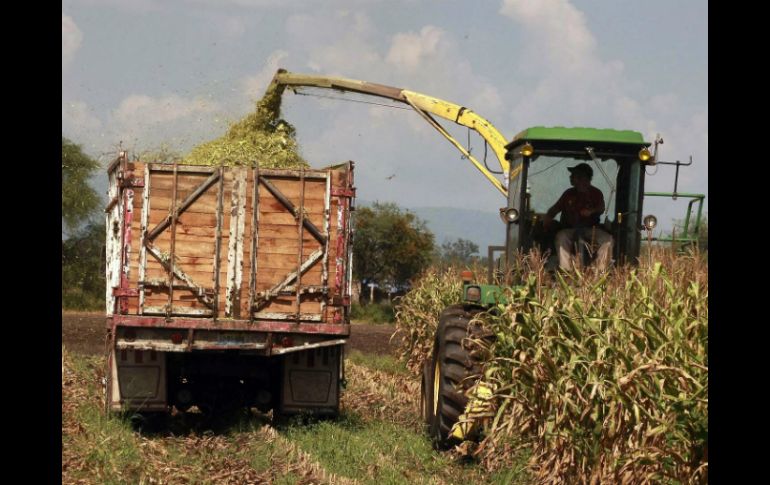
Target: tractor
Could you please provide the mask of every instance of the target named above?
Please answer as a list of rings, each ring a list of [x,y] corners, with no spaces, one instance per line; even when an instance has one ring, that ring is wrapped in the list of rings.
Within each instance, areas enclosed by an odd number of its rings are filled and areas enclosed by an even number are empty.
[[[678,193],[679,168],[693,163],[658,161],[658,149],[663,140],[658,136],[653,143],[646,142],[641,133],[635,131],[578,127],[531,127],[520,132],[509,142],[490,122],[467,107],[414,91],[363,81],[332,77],[291,73],[279,68],[268,90],[275,90],[280,96],[287,88],[296,93],[302,88],[320,88],[375,96],[408,105],[447,140],[505,197],[506,205],[499,210],[505,229],[505,245],[489,247],[488,283],[482,284],[469,272],[463,272],[463,300],[445,309],[440,316],[432,353],[422,372],[422,416],[437,447],[442,448],[472,437],[472,430],[459,424],[469,400],[466,394],[480,368],[480,363],[463,342],[476,331],[470,324],[476,315],[494,308],[505,298],[505,288],[516,283],[512,265],[516,255],[536,249],[549,256],[545,267],[551,271],[557,271],[558,261],[555,240],[561,221],[549,221],[548,210],[570,186],[569,171],[579,164],[587,164],[593,173],[592,185],[602,192],[605,204],[597,227],[612,236],[611,265],[636,264],[640,256],[643,230],[647,232],[647,241],[667,241],[685,246],[696,244],[705,194]],[[642,214],[645,197],[690,198],[683,232],[668,238],[654,238],[651,233],[657,225],[656,216]],[[480,162],[435,119],[441,118],[478,133],[495,156],[500,166],[500,171],[491,170],[485,158]],[[644,192],[646,167],[658,164],[677,166],[673,192]],[[578,265],[590,265],[597,256],[596,233],[586,229],[577,237],[574,246],[574,258]],[[691,216],[697,202],[697,216]]]

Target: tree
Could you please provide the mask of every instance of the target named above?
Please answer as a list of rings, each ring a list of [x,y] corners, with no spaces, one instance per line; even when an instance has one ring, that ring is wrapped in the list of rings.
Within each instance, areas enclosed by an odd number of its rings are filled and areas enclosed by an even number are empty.
[[[70,232],[74,231],[93,216],[100,205],[101,200],[97,193],[88,183],[89,179],[99,167],[99,163],[84,154],[80,146],[62,136],[62,219],[65,226]]]
[[[458,266],[466,266],[472,263],[475,258],[473,255],[478,255],[479,249],[478,245],[469,240],[459,238],[453,242],[445,241],[442,245],[439,254],[439,258],[444,264]]]
[[[392,203],[376,203],[371,207],[357,208],[355,219],[355,234],[353,247],[354,255],[354,276],[365,283],[376,283],[383,285],[402,286],[430,265],[434,242],[434,236],[426,227],[424,222],[411,212],[402,212],[398,206]]]
[[[72,309],[98,309],[104,305],[105,289],[104,249],[105,229],[104,222],[90,223],[66,240],[62,240],[62,307]]]
[[[83,309],[94,309],[104,304],[104,290],[105,280],[103,267],[105,230],[103,221],[93,222],[102,202],[96,191],[89,185],[88,180],[99,167],[98,163],[83,153],[81,147],[62,136],[62,217],[63,227],[67,229],[68,237],[62,240],[62,304],[64,308]]]

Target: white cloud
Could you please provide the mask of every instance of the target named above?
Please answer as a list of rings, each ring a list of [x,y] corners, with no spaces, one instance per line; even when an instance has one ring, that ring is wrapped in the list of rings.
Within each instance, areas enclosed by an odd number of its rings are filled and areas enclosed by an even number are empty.
[[[227,16],[218,21],[219,29],[226,38],[232,39],[241,37],[246,31],[246,24],[242,18],[233,16]]]
[[[536,57],[553,69],[572,71],[584,71],[597,67],[597,58],[595,60],[596,40],[587,27],[586,16],[566,0],[540,0],[535,2],[524,0],[504,0],[499,12],[521,24],[528,30],[528,39],[534,39],[539,48]]]
[[[289,55],[287,51],[283,50],[275,50],[268,58],[263,67],[256,75],[247,77],[241,81],[241,87],[244,94],[251,100],[255,100],[261,98],[265,90],[275,74],[278,68],[282,67],[282,63]]]
[[[228,4],[246,8],[264,9],[265,8],[292,8],[301,7],[306,9],[309,7],[320,4],[327,8],[331,6],[349,6],[361,7],[370,4],[379,3],[384,0],[281,0],[185,0],[189,3],[219,6],[224,4]]]
[[[445,34],[443,30],[437,27],[430,25],[423,27],[419,33],[399,33],[394,36],[391,46],[386,58],[386,61],[396,66],[411,69],[419,68],[425,61],[437,55],[440,42]]]
[[[329,75],[345,77],[354,77],[378,69],[383,62],[377,46],[377,28],[365,13],[347,10],[329,11],[325,10],[315,14],[297,14],[289,16],[286,22],[286,30],[292,50],[305,55],[304,66],[314,71]]]
[[[113,114],[115,122],[125,126],[141,124],[149,124],[165,123],[196,115],[211,113],[218,109],[218,103],[201,98],[190,99],[181,97],[177,95],[172,95],[160,98],[155,98],[144,95],[131,95],[123,100]]]
[[[161,10],[161,4],[160,0],[72,0],[72,3],[79,4],[91,7],[109,7],[128,12],[141,14]]]
[[[83,38],[83,34],[70,16],[62,14],[62,66],[63,68],[69,65],[82,43]]]
[[[124,98],[112,112],[104,127],[101,137],[105,146],[113,146],[121,141],[128,150],[138,151],[156,148],[163,145],[175,150],[185,151],[201,141],[213,138],[210,134],[221,131],[223,123],[220,103],[201,98],[187,98],[176,95],[157,97],[135,94]]]
[[[64,135],[80,142],[94,139],[102,126],[101,120],[94,114],[92,109],[83,101],[71,101],[62,104],[62,130]]]

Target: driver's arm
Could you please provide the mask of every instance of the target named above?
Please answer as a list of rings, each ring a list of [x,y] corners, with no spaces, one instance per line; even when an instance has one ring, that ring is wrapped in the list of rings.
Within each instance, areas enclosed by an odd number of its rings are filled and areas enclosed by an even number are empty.
[[[563,210],[564,202],[564,193],[558,200],[551,208],[549,208],[544,218],[544,224],[549,226],[553,219],[553,218]]]

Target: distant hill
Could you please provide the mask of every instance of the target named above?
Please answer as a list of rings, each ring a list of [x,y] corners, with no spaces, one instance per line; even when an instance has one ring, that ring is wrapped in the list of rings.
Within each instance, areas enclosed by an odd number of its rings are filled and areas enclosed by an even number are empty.
[[[441,207],[400,207],[413,213],[426,222],[428,229],[434,234],[437,247],[447,241],[453,241],[460,238],[472,241],[479,246],[480,256],[485,256],[489,245],[503,245],[505,241],[505,228],[498,213],[457,208]],[[373,202],[357,199],[356,204],[362,207],[371,206]]]

